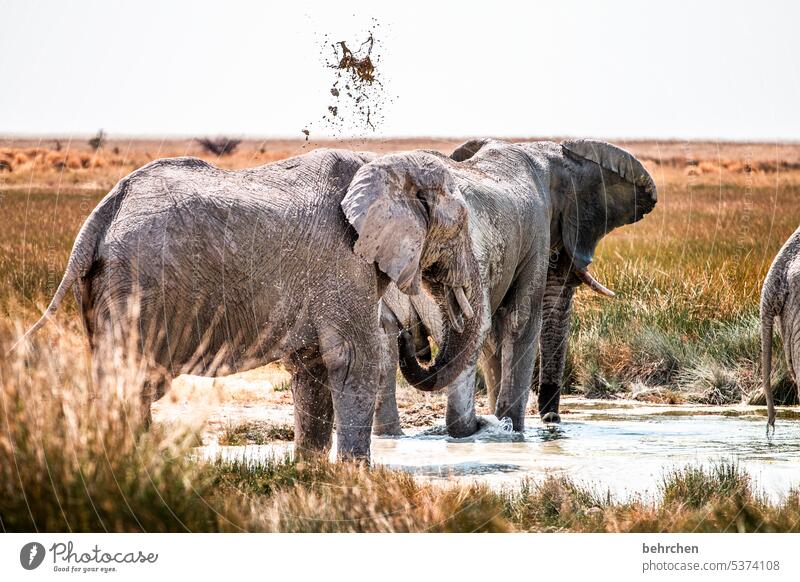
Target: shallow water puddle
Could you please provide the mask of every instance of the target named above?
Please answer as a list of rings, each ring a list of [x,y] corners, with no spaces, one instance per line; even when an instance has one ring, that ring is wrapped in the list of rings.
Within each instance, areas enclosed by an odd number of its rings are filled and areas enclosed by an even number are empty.
[[[549,473],[570,475],[573,479],[601,491],[609,490],[621,499],[639,494],[648,497],[656,494],[662,477],[672,469],[690,464],[709,465],[721,460],[735,461],[753,477],[756,488],[774,499],[780,498],[793,486],[800,486],[800,420],[778,417],[776,434],[768,441],[765,432],[766,420],[750,407],[651,406],[627,403],[595,405],[586,401],[578,406],[566,406],[571,412],[563,415],[563,423],[553,428],[544,427],[535,416],[527,420],[524,434],[512,433],[492,416],[483,418],[486,425],[475,435],[464,440],[447,437],[444,427],[436,427],[398,438],[374,438],[372,446],[373,462],[409,472],[422,478],[437,481],[475,481],[498,487],[514,486],[524,478],[541,479]],[[281,444],[272,446],[206,447],[205,455],[255,460],[268,458],[291,450],[291,445]]]

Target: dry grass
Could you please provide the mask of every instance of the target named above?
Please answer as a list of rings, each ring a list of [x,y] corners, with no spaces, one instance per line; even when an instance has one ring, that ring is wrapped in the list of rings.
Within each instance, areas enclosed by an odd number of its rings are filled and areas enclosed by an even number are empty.
[[[275,461],[264,466],[192,461],[191,449],[197,441],[197,426],[165,426],[146,434],[129,413],[140,378],[126,364],[108,386],[92,387],[87,377],[84,344],[71,300],[65,303],[57,325],[37,336],[34,347],[0,361],[0,524],[4,530],[81,531],[328,531],[798,531],[800,499],[795,491],[780,503],[768,503],[737,469],[703,470],[691,468],[665,479],[662,502],[620,502],[564,479],[553,478],[515,492],[498,493],[482,487],[442,487],[418,482],[406,474],[357,466]],[[584,291],[578,293],[568,376],[577,384],[608,393],[633,389],[643,399],[718,401],[746,398],[754,392],[759,372],[757,302],[761,283],[774,253],[797,225],[800,145],[640,143],[626,144],[646,159],[659,185],[660,199],[657,209],[641,223],[611,234],[600,246],[593,271],[620,295],[616,301],[602,300]],[[0,143],[0,212],[4,218],[0,238],[0,354],[37,317],[59,282],[72,242],[83,219],[117,179],[149,160],[168,155],[201,154],[191,142],[109,142],[94,155],[86,146],[52,150],[52,142],[5,142]],[[244,142],[236,153],[218,161],[225,167],[251,166],[305,151],[303,141]],[[377,151],[426,147],[448,151],[461,140],[408,140],[378,143],[350,143],[342,146]],[[428,421],[443,414],[438,401],[400,394],[406,421]]]
[[[102,531],[125,532],[156,531],[409,532],[607,531],[800,531],[800,496],[793,490],[782,502],[769,502],[755,491],[749,477],[734,465],[722,464],[710,468],[688,467],[665,476],[658,500],[620,501],[563,477],[550,476],[541,482],[526,481],[519,490],[495,491],[480,485],[441,485],[419,482],[410,474],[356,464],[319,461],[295,462],[286,457],[259,464],[200,459],[193,452],[200,422],[162,425],[148,432],[138,422],[136,395],[141,383],[135,364],[118,355],[118,374],[100,386],[91,386],[81,356],[84,348],[71,333],[45,329],[43,337],[0,361],[0,526],[3,531]],[[0,327],[0,348],[4,353],[19,328],[5,321]],[[57,352],[49,347],[54,340],[60,341]]]

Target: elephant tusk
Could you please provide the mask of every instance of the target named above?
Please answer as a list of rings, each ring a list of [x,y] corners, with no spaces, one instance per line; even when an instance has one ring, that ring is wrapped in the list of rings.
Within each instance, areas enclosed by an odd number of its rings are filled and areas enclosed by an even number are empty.
[[[446,308],[449,321],[452,328],[459,334],[463,332],[464,326],[462,318],[457,314],[452,300],[449,296],[449,293],[447,293],[445,299]]]
[[[468,319],[472,319],[474,316],[474,312],[466,297],[463,287],[459,287],[454,289],[454,293],[457,301],[464,315]]]
[[[595,292],[608,297],[615,297],[615,293],[603,285],[590,274],[587,269],[575,267],[573,270],[580,280]]]

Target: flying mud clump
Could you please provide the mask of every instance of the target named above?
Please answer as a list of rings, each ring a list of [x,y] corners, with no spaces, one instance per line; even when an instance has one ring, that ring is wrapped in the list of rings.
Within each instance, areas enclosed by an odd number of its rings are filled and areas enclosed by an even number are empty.
[[[326,47],[332,50],[325,62],[325,66],[335,71],[335,76],[329,91],[333,101],[328,107],[321,120],[328,130],[335,134],[340,134],[346,131],[364,132],[368,130],[375,131],[377,126],[383,119],[382,109],[386,99],[383,85],[379,78],[378,66],[380,59],[378,55],[379,44],[371,31],[368,36],[355,50],[348,41],[326,42]],[[306,128],[302,131],[308,139],[310,129]]]

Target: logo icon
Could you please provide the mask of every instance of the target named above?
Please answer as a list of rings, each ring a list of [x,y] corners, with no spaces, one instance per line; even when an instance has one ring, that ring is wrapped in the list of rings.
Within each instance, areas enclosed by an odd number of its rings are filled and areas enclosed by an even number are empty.
[[[23,568],[27,570],[33,570],[40,566],[45,557],[45,549],[43,545],[37,542],[30,542],[23,546],[20,552],[20,562]]]

